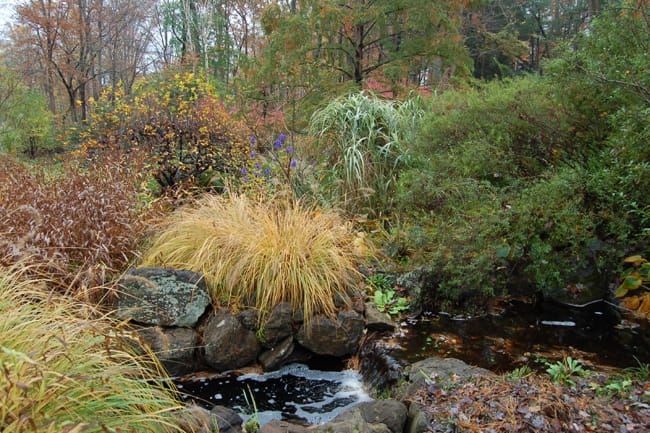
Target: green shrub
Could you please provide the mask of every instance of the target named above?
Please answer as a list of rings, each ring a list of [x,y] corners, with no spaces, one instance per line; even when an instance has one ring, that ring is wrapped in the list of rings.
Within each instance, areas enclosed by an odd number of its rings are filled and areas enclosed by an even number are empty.
[[[165,374],[151,357],[138,355],[134,351],[132,341],[114,324],[102,319],[95,319],[90,307],[36,289],[43,282],[19,280],[17,273],[5,269],[0,272],[0,369],[4,372],[0,376],[0,428],[4,433],[59,432],[82,432],[95,433],[118,432],[163,432],[180,431],[175,425],[173,410],[180,407],[169,386],[161,383]]]

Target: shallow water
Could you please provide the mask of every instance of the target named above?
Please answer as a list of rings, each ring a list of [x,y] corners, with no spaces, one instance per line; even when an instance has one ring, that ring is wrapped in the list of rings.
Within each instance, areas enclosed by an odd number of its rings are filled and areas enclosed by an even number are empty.
[[[370,400],[369,394],[365,391],[360,374],[351,370],[339,371],[328,371],[314,370],[303,364],[292,364],[275,372],[260,374],[251,374],[239,375],[232,373],[209,379],[205,378],[191,381],[176,382],[180,392],[186,394],[185,400],[193,400],[207,408],[217,405],[227,406],[241,414],[245,420],[254,413],[252,400],[256,405],[260,423],[263,424],[273,419],[291,420],[306,424],[317,424],[328,422],[340,413],[356,403]]]
[[[463,319],[441,314],[427,316],[403,325],[400,332],[392,340],[391,356],[403,363],[411,363],[434,355],[458,358],[468,363],[499,372],[504,372],[525,364],[533,364],[541,358],[555,359],[570,355],[599,367],[617,367],[621,368],[637,366],[637,360],[646,363],[650,362],[650,328],[647,323],[630,324],[622,320],[615,308],[604,302],[600,302],[581,308],[574,308],[551,302],[545,302],[535,305],[513,301],[502,314]]]

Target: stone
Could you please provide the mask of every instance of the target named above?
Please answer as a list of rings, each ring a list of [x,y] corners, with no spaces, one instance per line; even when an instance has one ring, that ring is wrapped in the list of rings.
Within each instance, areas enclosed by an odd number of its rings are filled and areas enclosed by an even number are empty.
[[[380,312],[373,303],[369,302],[365,304],[365,308],[366,328],[370,331],[376,331],[380,332],[389,331],[391,332],[395,330],[396,324],[393,322],[388,314]]]
[[[261,348],[254,332],[245,328],[241,323],[226,310],[219,310],[209,319],[203,330],[203,340],[205,348],[205,361],[211,367],[219,371],[225,371],[244,367],[256,360]]]
[[[215,406],[210,410],[210,414],[213,419],[213,423],[216,424],[217,429],[214,431],[220,433],[241,433],[242,429],[243,419],[233,410],[224,406]]]
[[[245,328],[254,332],[258,329],[258,322],[259,316],[257,311],[252,309],[247,309],[240,312],[237,317],[240,322]]]
[[[337,309],[344,309],[350,307],[351,307],[352,302],[351,298],[347,293],[339,291],[335,293],[334,298],[334,304]]]
[[[406,424],[407,416],[407,408],[401,401],[390,400],[379,400],[361,403],[357,407],[360,411],[362,416],[365,421],[371,424],[384,424],[390,429],[392,433],[402,433]]]
[[[406,290],[409,298],[409,314],[414,315],[420,314],[425,306],[431,302],[429,298],[435,293],[436,281],[434,274],[429,269],[422,268],[398,275],[396,279],[396,286]]]
[[[280,342],[293,334],[293,330],[292,309],[290,303],[280,303],[273,308],[262,328],[260,333],[263,337],[261,340],[262,345],[266,348],[273,348]]]
[[[409,406],[406,427],[404,431],[406,433],[423,433],[431,430],[431,420],[429,416],[422,409],[419,405],[415,403],[411,403]]]
[[[308,433],[309,429],[306,427],[294,424],[284,421],[277,420],[273,420],[268,423],[262,426],[258,432],[259,433]]]
[[[308,323],[303,324],[296,337],[298,342],[303,346],[313,352],[320,355],[327,355],[340,357],[352,354],[356,352],[364,329],[364,318],[354,311],[343,311],[338,314],[336,321],[330,318],[322,315],[317,315]]]
[[[482,368],[469,365],[460,360],[453,358],[431,357],[415,363],[407,367],[404,372],[407,382],[397,390],[397,396],[405,399],[413,394],[419,389],[425,386],[428,381],[433,381],[442,386],[463,381],[478,376],[492,376],[495,374],[487,370]]]
[[[171,375],[182,375],[193,371],[196,358],[195,356],[199,342],[198,334],[194,329],[188,328],[164,328],[156,326],[157,327],[144,328],[137,330],[144,343],[148,345]]]
[[[202,275],[191,271],[161,269],[157,268],[141,268],[129,270],[119,281],[120,291],[116,311],[117,316],[121,319],[129,319],[142,324],[166,326],[187,327],[194,327],[211,302]]]
[[[264,352],[260,355],[258,359],[264,371],[271,371],[276,370],[287,363],[294,351],[295,346],[293,342],[293,337],[289,336],[275,347]]]
[[[199,406],[192,404],[175,412],[176,423],[181,431],[187,433],[214,433],[216,430],[216,426],[214,420],[211,416],[209,411]]]
[[[331,421],[320,426],[315,429],[315,433],[394,433],[385,424],[379,423],[370,423],[365,420],[359,408],[355,407],[340,414]]]

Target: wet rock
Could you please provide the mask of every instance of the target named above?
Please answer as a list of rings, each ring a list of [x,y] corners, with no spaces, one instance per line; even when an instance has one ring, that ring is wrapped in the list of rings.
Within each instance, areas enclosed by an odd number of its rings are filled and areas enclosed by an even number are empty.
[[[427,296],[432,296],[435,291],[433,289],[435,286],[434,276],[432,271],[422,268],[398,275],[396,279],[396,285],[400,288],[406,290],[409,298],[409,314],[414,315],[422,313],[424,307],[428,302]]]
[[[287,337],[292,335],[293,331],[292,309],[290,303],[280,303],[273,308],[262,328],[262,333],[263,337],[261,343],[266,348],[273,348],[280,342]]]
[[[380,423],[370,423],[365,420],[359,408],[355,407],[339,415],[330,422],[324,424],[316,428],[315,432],[320,433],[395,433],[387,425]]]
[[[211,367],[219,371],[229,370],[243,367],[255,361],[261,349],[254,332],[247,329],[234,317],[225,310],[220,310],[209,319],[203,331],[203,339],[205,347],[205,361]]]
[[[365,303],[365,308],[366,328],[370,331],[377,331],[381,332],[386,331],[392,331],[396,328],[396,324],[393,322],[388,314],[380,312],[373,303]]]
[[[258,322],[259,316],[257,311],[252,309],[248,309],[240,312],[237,317],[240,322],[245,328],[254,332],[258,329]]]
[[[198,334],[194,329],[186,328],[170,328],[152,327],[137,330],[144,343],[148,345],[171,375],[181,375],[194,371],[194,366],[196,358],[195,354],[198,346]]]
[[[258,433],[305,433],[309,432],[308,428],[306,427],[294,424],[284,421],[277,420],[273,420],[266,424],[261,427]]]
[[[384,424],[394,433],[402,433],[406,424],[407,416],[407,408],[402,402],[395,400],[378,400],[376,401],[364,402],[357,406],[360,411],[362,416],[365,421],[371,424]]]
[[[243,420],[234,410],[223,406],[216,406],[211,409],[210,414],[213,419],[213,423],[216,424],[217,429],[215,431],[219,433],[241,433]]]
[[[338,315],[336,320],[320,315],[316,316],[307,324],[303,324],[298,333],[296,338],[300,344],[315,353],[320,355],[343,356],[352,354],[356,352],[364,327],[364,320],[359,314],[353,311],[342,311]]]
[[[194,327],[210,303],[210,299],[202,275],[191,271],[173,270],[154,268],[131,269],[119,282],[120,290],[116,314],[120,319],[130,319],[141,324],[184,327]]]
[[[378,389],[385,389],[396,385],[402,379],[403,375],[404,365],[392,356],[390,349],[379,333],[373,333],[364,338],[359,354],[360,363],[359,369],[364,381],[372,387]]]
[[[415,403],[411,403],[408,410],[407,421],[404,433],[423,433],[431,430],[431,421],[429,416],[422,409],[419,405]]]
[[[289,336],[275,347],[264,352],[259,357],[259,361],[264,371],[271,371],[276,370],[287,363],[294,351],[295,346],[293,342],[293,337]]]

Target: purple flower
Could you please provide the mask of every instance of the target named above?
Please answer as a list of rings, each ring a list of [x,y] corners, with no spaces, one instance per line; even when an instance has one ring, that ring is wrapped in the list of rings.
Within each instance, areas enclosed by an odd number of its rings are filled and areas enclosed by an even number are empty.
[[[250,158],[255,158],[257,154],[256,153],[255,151],[251,151],[250,154]]]
[[[261,169],[261,165],[258,161],[257,163],[254,164],[256,165],[254,165],[257,170],[260,170]]]
[[[290,145],[286,147],[286,153],[289,154],[293,153],[294,149],[293,146]]]
[[[291,159],[290,163],[290,167],[293,168],[295,168],[297,166],[297,162],[296,159]]]
[[[283,142],[279,139],[277,139],[274,143],[274,150],[276,150],[276,151],[282,148]]]
[[[267,167],[268,168],[265,168],[263,172],[265,176],[270,176],[271,174],[271,169]]]
[[[279,141],[283,144],[284,144],[287,138],[287,135],[283,133],[280,133],[278,137],[278,141]]]
[[[242,175],[247,175],[248,173],[248,171],[244,166],[240,171]]]
[[[250,139],[250,143],[253,148],[256,144],[257,143],[257,139],[255,135],[251,135]]]

